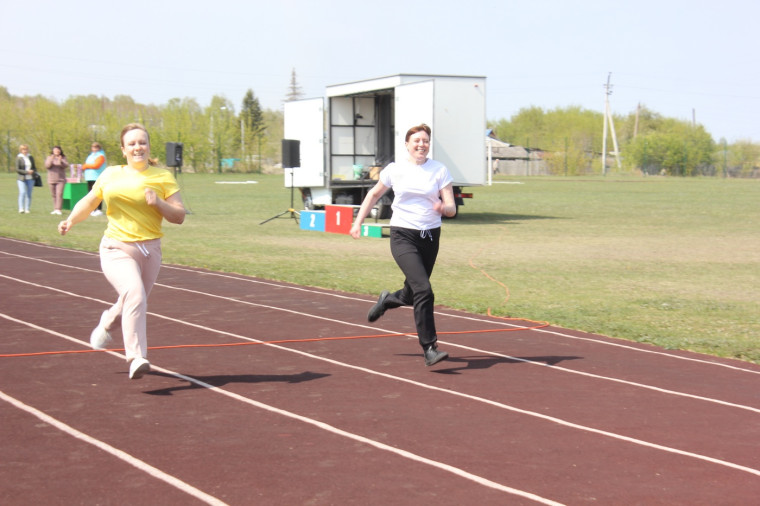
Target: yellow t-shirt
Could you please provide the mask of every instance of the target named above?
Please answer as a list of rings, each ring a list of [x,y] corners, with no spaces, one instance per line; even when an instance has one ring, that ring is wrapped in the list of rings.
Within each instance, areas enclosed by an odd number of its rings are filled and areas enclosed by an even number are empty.
[[[132,170],[125,165],[107,167],[94,184],[92,191],[105,202],[107,209],[108,225],[104,235],[123,242],[131,242],[151,240],[164,236],[161,230],[163,217],[157,209],[148,205],[145,199],[145,188],[152,188],[158,197],[164,200],[180,190],[173,175],[168,170],[151,166],[141,172]]]

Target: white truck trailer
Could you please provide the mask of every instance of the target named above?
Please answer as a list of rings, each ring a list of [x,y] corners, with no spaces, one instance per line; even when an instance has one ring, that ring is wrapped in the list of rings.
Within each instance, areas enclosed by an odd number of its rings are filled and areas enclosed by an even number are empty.
[[[284,108],[284,139],[298,140],[300,164],[285,168],[285,186],[299,188],[305,209],[313,209],[332,204],[359,205],[366,193],[376,182],[379,172],[389,163],[407,156],[404,137],[410,127],[424,122],[432,128],[432,139],[429,156],[445,164],[453,177],[457,209],[470,194],[462,193],[462,187],[484,185],[488,179],[484,138],[486,129],[485,92],[486,77],[471,76],[398,74],[386,77],[328,86],[325,97],[286,102]],[[378,202],[377,211],[380,218],[389,218],[392,195],[390,191]]]

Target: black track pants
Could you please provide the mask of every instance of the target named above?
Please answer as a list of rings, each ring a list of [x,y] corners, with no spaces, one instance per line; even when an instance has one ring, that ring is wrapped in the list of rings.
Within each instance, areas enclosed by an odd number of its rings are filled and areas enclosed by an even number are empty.
[[[439,249],[440,228],[424,231],[395,227],[391,227],[390,236],[390,243],[392,256],[405,276],[405,280],[403,288],[388,296],[385,300],[384,307],[388,309],[403,306],[413,306],[415,323],[420,345],[424,348],[428,345],[436,342],[437,338],[434,317],[434,294],[430,283],[430,279]]]

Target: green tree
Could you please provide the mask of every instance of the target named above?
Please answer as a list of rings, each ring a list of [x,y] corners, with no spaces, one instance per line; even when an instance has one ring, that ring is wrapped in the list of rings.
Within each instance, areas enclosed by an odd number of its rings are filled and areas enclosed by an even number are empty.
[[[162,108],[161,113],[163,120],[163,128],[158,131],[161,135],[158,141],[164,151],[166,142],[181,142],[183,146],[183,166],[199,167],[203,165],[203,160],[212,156],[209,140],[209,128],[202,109],[195,99],[189,98],[182,99],[173,98]]]
[[[262,151],[261,151],[262,137],[266,126],[263,113],[258,99],[250,88],[244,97],[240,115],[245,139],[242,141],[249,146],[256,146],[258,158],[258,171],[261,172]],[[246,156],[245,163],[247,168],[250,168],[249,159],[251,157]]]
[[[760,168],[760,145],[747,140],[739,140],[728,147],[728,166],[732,169],[731,172],[737,175],[746,177],[751,176],[756,169]]]
[[[715,144],[711,137],[701,125],[694,127],[689,123],[674,119],[663,119],[657,128],[637,137],[628,144],[626,151],[631,161],[645,173],[664,173],[668,175],[689,176],[713,172],[712,160],[715,149]]]
[[[523,108],[508,121],[503,119],[493,125],[497,137],[512,144],[541,149],[546,152],[545,159],[551,173],[571,175],[585,173],[591,170],[594,153],[601,151],[601,131],[602,114],[574,106],[567,108],[558,108],[548,112],[538,107]]]
[[[113,100],[95,95],[73,96],[60,103],[41,96],[12,96],[5,87],[0,86],[0,165],[5,165],[8,171],[12,170],[20,143],[28,144],[34,157],[45,156],[53,145],[60,144],[71,163],[82,163],[90,151],[89,147],[92,141],[99,141],[105,149],[109,164],[119,163],[122,159],[119,137],[122,128],[126,123],[141,122],[149,129],[153,156],[163,161],[164,146],[167,141],[184,143],[183,165],[192,170],[221,170],[222,159],[237,157],[237,146],[242,143],[238,122],[231,103],[222,97],[214,97],[211,105],[202,109],[195,99],[172,99],[165,105],[143,105],[124,95],[115,96]],[[282,138],[282,113],[278,111],[264,111],[259,107],[263,123],[257,143],[263,156],[271,166],[278,162],[280,144],[271,140]]]
[[[638,110],[628,115],[619,122],[616,119],[616,127],[623,142],[631,141],[638,136],[646,135],[655,131],[662,126],[664,119],[660,114],[652,111],[645,106],[639,106]]]
[[[234,109],[231,103],[225,98],[221,96],[215,95],[206,110],[206,114],[208,118],[209,130],[209,136],[212,148],[213,156],[218,173],[223,173],[222,158],[232,158],[234,142],[238,135],[237,130],[232,124],[231,120],[234,116]]]
[[[20,144],[18,128],[20,123],[20,119],[18,110],[16,106],[16,99],[11,96],[6,87],[0,87],[0,153],[3,157],[1,162],[9,173],[14,170],[15,158],[18,153],[18,144]]]
[[[701,125],[694,126],[683,121],[663,117],[641,106],[637,111],[625,117],[613,116],[624,168],[628,170],[640,169],[645,173],[664,173],[672,175],[686,175],[711,174],[715,172],[714,153],[716,144]],[[569,175],[587,173],[594,166],[599,167],[597,160],[602,149],[602,129],[604,117],[601,113],[573,107],[545,111],[537,106],[521,110],[509,120],[500,120],[492,125],[498,137],[510,143],[543,150],[548,168],[552,173]]]
[[[110,101],[104,98],[102,99],[94,95],[70,97],[59,108],[66,122],[65,137],[62,141],[62,146],[70,163],[83,163],[90,152],[90,146],[93,141],[100,142],[106,152],[107,162],[114,163],[121,158],[121,152],[115,139],[118,134],[115,125],[107,124],[107,116],[103,113],[104,109],[110,109]]]
[[[274,165],[281,156],[281,140],[284,136],[284,116],[282,110],[266,110],[264,114],[265,122],[266,127],[262,136],[262,155],[269,166]]]

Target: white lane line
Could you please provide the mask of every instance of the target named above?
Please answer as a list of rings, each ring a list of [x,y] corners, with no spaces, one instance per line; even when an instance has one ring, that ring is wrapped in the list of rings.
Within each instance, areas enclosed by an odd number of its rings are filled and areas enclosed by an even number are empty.
[[[162,372],[195,384],[249,405],[308,424],[333,434],[372,446],[378,449],[392,453],[404,458],[437,468],[489,488],[526,498],[542,504],[551,505],[561,505],[561,503],[542,497],[532,493],[517,489],[492,481],[459,468],[406,451],[357,434],[340,429],[332,425],[257,401],[209,384],[197,379],[159,367],[153,367]]]
[[[493,356],[505,358],[537,366],[546,367],[554,371],[588,377],[654,391],[670,395],[688,398],[753,412],[760,413],[760,408],[730,402],[719,399],[667,389],[651,385],[571,369],[489,351],[441,340],[446,345]],[[368,329],[393,334],[397,333],[382,328],[359,324],[270,305],[246,301],[196,290],[159,284],[155,284],[170,289],[171,289],[245,305],[290,313],[294,315],[308,317],[343,325]],[[149,311],[148,314],[153,316],[180,324],[195,327],[207,331],[225,334],[240,339],[261,343],[264,342],[236,334],[225,332]],[[78,297],[108,305],[112,303],[102,300],[77,294],[56,288],[50,287],[0,274],[0,278],[4,278],[18,282],[60,293],[73,297]],[[290,351],[290,348],[282,348]]]
[[[492,481],[459,468],[412,453],[338,428],[329,424],[285,410],[245,397],[196,379],[156,365],[152,362],[151,369],[195,384],[233,399],[267,411],[305,423],[345,438],[351,439],[397,455],[404,458],[443,470],[483,486],[529,499],[542,504],[554,506],[562,506],[562,504],[526,491],[517,489]],[[4,399],[20,409],[31,413],[61,430],[112,454],[138,468],[211,504],[225,504],[212,497],[126,453],[91,437],[7,395],[0,391],[0,398]],[[63,338],[87,347],[87,342],[0,313],[0,317]],[[126,356],[112,351],[105,352],[124,360]]]
[[[217,506],[223,506],[227,504],[175,477],[166,473],[127,453],[104,442],[88,435],[48,415],[41,411],[18,400],[0,390],[0,398],[19,409],[36,417],[40,420],[79,440],[92,445],[101,450],[121,460],[143,472],[176,488],[190,495],[207,504]]]
[[[655,391],[660,393],[694,399],[758,413],[760,413],[760,408],[730,402],[722,400],[663,388],[651,385],[576,370],[529,360],[441,340],[441,343],[454,347],[488,355],[500,357],[537,366],[547,367],[555,371],[578,375]],[[390,333],[396,333],[385,329],[354,323],[269,305],[246,301],[201,291],[156,283],[156,285],[164,288],[187,292],[198,295],[251,306],[287,312],[295,315],[314,318],[334,323]],[[79,295],[52,287],[43,287],[50,290],[107,304],[108,302],[93,298]],[[147,314],[182,324],[194,326],[192,323],[151,312]],[[1,277],[38,287],[42,285],[10,277],[0,274]],[[229,334],[237,338],[248,339],[239,335]],[[744,369],[739,370],[743,372],[755,372]],[[202,327],[206,330],[218,331]],[[474,319],[480,322],[485,321]]]
[[[408,384],[430,390],[445,393],[520,414],[541,419],[558,425],[631,443],[637,445],[704,461],[760,476],[760,470],[699,454],[661,445],[595,428],[574,423],[558,418],[519,408],[488,399],[436,386],[354,365],[315,355],[295,349],[265,342],[237,334],[220,330],[167,317],[159,316],[165,319],[211,332],[230,336],[267,346],[338,366]],[[56,335],[61,334],[30,323],[0,313],[1,317]],[[77,341],[86,346],[85,342],[69,337],[70,341]]]
[[[467,346],[447,341],[440,340],[441,343],[455,347],[493,356],[501,357],[537,366],[547,367],[553,370],[588,377],[605,381],[609,381],[639,388],[652,390],[662,393],[690,398],[760,413],[760,409],[717,399],[662,388],[637,382],[580,371],[511,356]],[[188,292],[198,295],[230,301],[253,306],[282,311],[302,316],[314,318],[331,322],[390,333],[396,333],[385,329],[345,321],[278,307],[218,295],[191,289],[161,285],[166,288]]]
[[[577,336],[558,331],[543,328],[539,329],[525,329],[529,331],[543,333],[565,338],[620,348],[641,353],[647,353],[664,357],[731,369],[742,372],[760,375],[760,371],[698,358],[676,355],[662,351],[644,349],[621,343],[612,342],[588,337]],[[368,302],[366,299],[322,291],[306,287],[302,287],[255,279],[245,276],[197,270],[185,267],[172,265],[163,265],[161,269],[172,269],[203,276],[215,276],[247,283],[258,284],[290,290],[300,291],[313,294],[363,302]],[[490,319],[448,313],[436,311],[436,314],[452,318],[463,319],[495,325],[507,326],[515,328],[521,325]],[[97,254],[78,250],[73,250],[23,241],[7,238],[2,238],[10,241],[45,248],[75,252],[88,256],[98,256]],[[15,257],[47,263],[60,267],[62,263],[38,259],[1,251],[0,253]],[[102,271],[67,265],[67,267],[100,274]],[[156,285],[168,288],[173,287],[157,283]]]
[[[570,369],[555,365],[521,358],[480,349],[455,343],[447,342],[446,345],[479,353],[508,359],[514,361],[526,363],[537,366],[550,368],[552,370],[563,372],[626,385],[638,388],[646,389],[670,395],[679,396],[745,410],[757,413],[760,413],[760,408],[739,404],[708,397],[671,390],[655,386],[612,377],[604,376],[588,372]]]
[[[504,358],[537,366],[548,367],[553,370],[627,385],[634,387],[651,390],[671,395],[684,397],[760,413],[760,409],[750,406],[733,403],[723,400],[686,393],[622,379],[594,374],[516,357],[446,341],[440,341],[447,345],[480,353]],[[187,292],[202,296],[221,299],[230,302],[235,302],[246,305],[263,308],[287,312],[295,315],[309,317],[331,322],[390,333],[396,333],[385,329],[335,319],[274,306],[246,301],[191,289],[156,284],[165,288]],[[151,315],[166,319],[182,324],[190,325],[194,324],[155,313],[149,312]],[[246,339],[245,338],[234,334],[234,337]],[[59,289],[49,288],[54,291],[60,291]],[[29,283],[36,286],[40,286],[33,283]],[[28,283],[22,280],[17,281]],[[69,292],[63,292],[72,295]],[[97,300],[88,297],[91,300]]]

